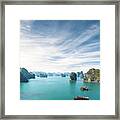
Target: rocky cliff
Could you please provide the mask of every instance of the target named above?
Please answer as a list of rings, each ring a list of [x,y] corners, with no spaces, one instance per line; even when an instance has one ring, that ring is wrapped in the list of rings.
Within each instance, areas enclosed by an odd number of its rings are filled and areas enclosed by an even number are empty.
[[[100,70],[99,69],[91,68],[93,69],[88,69],[90,70],[86,73],[85,74],[84,78],[84,82],[99,82],[100,80]]]
[[[70,80],[77,80],[77,74],[75,72],[71,72],[70,75]]]
[[[20,68],[20,82],[28,82],[29,79],[34,78],[35,78],[35,74],[31,73],[33,72],[29,72],[24,68]]]

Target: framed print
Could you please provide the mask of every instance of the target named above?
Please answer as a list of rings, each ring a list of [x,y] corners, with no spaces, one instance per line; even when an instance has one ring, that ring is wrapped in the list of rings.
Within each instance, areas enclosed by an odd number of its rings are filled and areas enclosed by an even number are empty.
[[[1,118],[16,119],[40,119],[47,118],[45,119],[69,118],[82,118],[92,119],[103,118],[118,118],[119,112],[119,93],[118,95],[119,81],[118,55],[119,47],[119,1],[80,1],[15,1],[17,2],[10,1],[2,2],[2,12],[1,17],[2,21],[1,28],[1,51],[2,49],[1,61]]]

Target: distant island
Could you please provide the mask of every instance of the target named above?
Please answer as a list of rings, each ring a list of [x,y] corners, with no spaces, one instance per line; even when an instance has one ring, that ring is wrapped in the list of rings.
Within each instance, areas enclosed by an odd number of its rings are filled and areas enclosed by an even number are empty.
[[[78,76],[79,77],[84,80],[82,81],[85,82],[99,82],[100,80],[100,70],[98,69],[93,68],[88,70],[87,73],[83,73],[83,71],[79,72],[74,72],[68,73],[70,72],[60,73],[61,72],[55,73],[56,72],[52,73],[40,72],[27,72],[29,71],[25,68],[20,68],[20,82],[29,82],[29,79],[35,79],[35,77],[41,77],[45,78],[47,77],[58,76],[65,77],[69,76],[70,80],[72,80],[76,81]]]

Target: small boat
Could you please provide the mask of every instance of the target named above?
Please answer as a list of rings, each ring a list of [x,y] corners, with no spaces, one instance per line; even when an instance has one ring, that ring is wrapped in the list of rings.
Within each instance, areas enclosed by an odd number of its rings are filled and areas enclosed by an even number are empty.
[[[74,97],[74,100],[89,100],[89,97],[81,96],[76,96],[78,97]]]
[[[79,88],[81,89],[80,90],[84,91],[84,90],[88,91],[89,90],[87,86],[83,86]]]

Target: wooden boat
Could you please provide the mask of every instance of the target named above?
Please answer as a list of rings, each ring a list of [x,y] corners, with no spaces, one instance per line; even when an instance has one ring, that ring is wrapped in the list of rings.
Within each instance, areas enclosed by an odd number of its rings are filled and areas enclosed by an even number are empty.
[[[74,100],[89,100],[89,97],[81,96],[76,96],[78,97],[74,97]]]
[[[87,86],[83,86],[79,88],[84,91],[84,90],[88,91],[88,87]]]

